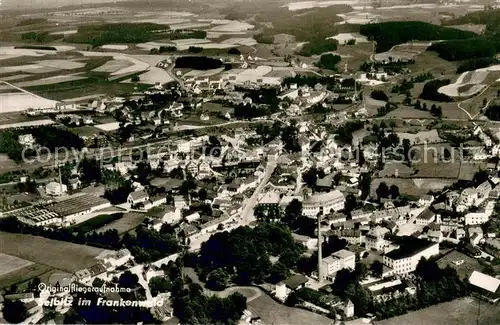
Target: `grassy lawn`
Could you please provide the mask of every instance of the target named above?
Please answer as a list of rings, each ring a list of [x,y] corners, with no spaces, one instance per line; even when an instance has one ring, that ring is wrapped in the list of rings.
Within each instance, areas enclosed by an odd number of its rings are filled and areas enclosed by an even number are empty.
[[[480,315],[478,318],[479,302],[475,298],[468,297],[444,303],[406,314],[401,316],[381,321],[376,321],[374,325],[428,325],[432,324],[447,325],[470,325],[474,324],[481,325],[491,325],[500,323],[500,305],[492,305],[485,302],[481,302],[480,311]]]
[[[302,309],[289,307],[279,303],[274,300],[263,292],[262,295],[256,299],[248,303],[248,308],[253,314],[262,318],[263,323],[268,325],[275,324],[301,325],[310,324],[320,325],[323,324],[333,324],[333,320],[321,315],[308,311]]]
[[[446,266],[450,266],[457,270],[458,275],[462,278],[467,278],[471,275],[474,270],[482,270],[483,267],[477,262],[479,261],[460,252],[454,250],[440,258],[437,262],[440,268],[445,268]],[[463,264],[457,265],[452,262],[463,260]]]
[[[69,228],[72,230],[79,233],[87,233],[100,228],[104,226],[122,218],[124,214],[120,213],[115,214],[107,215],[100,215],[96,217],[74,226]]]
[[[130,212],[123,215],[123,217],[119,219],[112,221],[112,222],[102,226],[98,230],[99,232],[103,232],[107,230],[113,229],[117,230],[120,235],[131,230],[135,229],[138,225],[142,223],[146,217],[146,215],[141,213]]]
[[[6,288],[12,286],[10,285],[22,283],[31,279],[35,277],[41,277],[47,274],[51,275],[50,274],[55,271],[50,266],[38,264],[33,264],[28,266],[10,273],[0,276],[0,289]]]
[[[43,238],[29,235],[0,232],[0,252],[18,257],[50,268],[54,268],[73,273],[78,270],[91,266],[96,263],[95,257],[101,253],[103,249]]]

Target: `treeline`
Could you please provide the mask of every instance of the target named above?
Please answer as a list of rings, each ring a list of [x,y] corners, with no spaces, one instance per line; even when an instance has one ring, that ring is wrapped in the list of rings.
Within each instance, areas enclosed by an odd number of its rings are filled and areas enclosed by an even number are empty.
[[[39,24],[46,23],[48,20],[45,18],[26,18],[28,19],[24,19],[17,23],[16,26],[20,27],[21,26],[25,26]]]
[[[453,28],[443,27],[423,22],[413,21],[396,21],[392,22],[385,22],[372,24],[368,24],[360,26],[360,33],[366,36],[371,40],[376,41],[377,45],[376,52],[382,52],[390,50],[393,46],[415,40],[425,41],[440,40],[448,40],[467,39],[477,36],[477,34],[468,31],[464,31]]]
[[[44,148],[48,148],[52,153],[58,148],[69,148],[82,149],[84,146],[84,140],[67,129],[50,126],[39,126],[41,127],[36,127],[19,130],[6,130],[0,132],[0,153],[7,154],[9,158],[17,162],[22,161],[23,158],[27,158],[32,156],[36,153],[31,149],[25,149],[19,142],[18,136],[31,133],[37,144]]]
[[[57,35],[52,35],[47,32],[26,32],[28,33],[23,33],[21,36],[21,40],[26,41],[31,41],[41,43],[50,42],[55,40],[60,37],[55,36]]]
[[[440,88],[451,83],[449,79],[439,80],[441,79],[435,79],[426,83],[423,88],[421,95],[420,93],[420,98],[422,99],[434,101],[445,102],[451,102],[452,98],[444,94],[438,92],[439,88]]]
[[[274,35],[269,35],[262,33],[261,33],[253,36],[253,37],[258,43],[263,44],[273,44],[274,42]]]
[[[54,47],[50,46],[43,46],[29,45],[25,45],[23,46],[15,46],[14,49],[28,49],[41,50],[56,51],[58,50]]]
[[[169,26],[165,25],[150,23],[112,23],[114,24],[88,25],[79,26],[76,34],[71,35],[64,37],[67,42],[90,44],[93,46],[99,46],[112,43],[139,43],[151,41],[156,39],[168,37]]]
[[[167,52],[175,52],[178,50],[177,47],[173,46],[161,46],[158,48],[154,48],[150,50],[150,54],[156,55],[154,54],[159,54]]]
[[[313,42],[309,42],[303,45],[301,49],[296,54],[308,57],[314,55],[318,55],[323,53],[337,50],[338,46],[338,41],[334,39],[326,39],[322,40],[317,40]]]
[[[457,73],[461,73],[478,69],[485,68],[498,63],[498,59],[491,57],[485,57],[483,58],[477,58],[468,60],[463,62],[459,65],[457,69]]]
[[[442,58],[449,61],[456,61],[473,59],[477,58],[492,57],[500,50],[500,40],[488,37],[478,37],[467,39],[446,41],[433,43],[427,50],[436,52]]]
[[[167,38],[171,40],[188,39],[205,39],[207,35],[207,32],[203,30],[176,30],[167,35]]]
[[[159,232],[147,228],[147,225],[143,224],[136,228],[135,236],[127,232],[121,240],[118,231],[114,229],[101,232],[94,231],[86,233],[75,231],[70,228],[63,228],[57,229],[33,226],[25,224],[20,221],[15,217],[0,218],[0,231],[27,234],[61,241],[113,250],[118,250],[125,247],[129,249],[134,256],[136,261],[140,263],[147,263],[155,261],[178,252],[180,247],[175,234]]]
[[[497,35],[500,30],[500,9],[494,9],[490,7],[485,10],[481,11],[470,12],[462,16],[450,20],[446,20],[441,23],[444,25],[462,25],[467,24],[482,25],[486,25],[485,32],[486,35]]]
[[[325,55],[321,55],[320,59],[317,64],[318,67],[335,71],[339,70],[338,69],[337,65],[341,60],[341,56],[332,54],[323,54]]]
[[[217,69],[223,67],[223,63],[220,59],[215,59],[203,56],[184,56],[176,59],[175,68],[180,69],[187,69],[204,70]]]

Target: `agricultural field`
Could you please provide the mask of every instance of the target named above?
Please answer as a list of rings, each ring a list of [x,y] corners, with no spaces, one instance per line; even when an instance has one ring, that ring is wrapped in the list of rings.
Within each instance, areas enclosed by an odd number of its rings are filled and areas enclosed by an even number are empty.
[[[46,265],[58,269],[72,273],[83,268],[85,268],[95,264],[95,257],[104,251],[103,249],[48,239],[29,235],[8,233],[0,232],[0,252],[6,254],[30,261],[37,264]],[[65,255],[65,259],[60,257]]]
[[[385,320],[379,321],[375,321],[375,325],[427,325],[431,324],[450,325],[469,325],[473,324],[482,325],[487,325],[498,324],[500,321],[500,305],[494,305],[481,302],[480,315],[478,316],[479,301],[471,297],[465,297],[448,302],[436,305],[400,316]]]

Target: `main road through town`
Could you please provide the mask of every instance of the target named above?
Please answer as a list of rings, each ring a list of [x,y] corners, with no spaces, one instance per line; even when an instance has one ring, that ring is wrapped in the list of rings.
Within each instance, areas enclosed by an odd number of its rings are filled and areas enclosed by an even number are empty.
[[[274,161],[268,161],[264,174],[261,181],[255,190],[252,196],[245,202],[240,214],[236,217],[237,219],[235,223],[225,229],[228,230],[233,229],[242,226],[247,226],[256,220],[254,214],[254,209],[258,202],[259,196],[262,191],[268,182],[277,165],[277,162],[273,160]],[[200,248],[202,243],[208,240],[213,233],[208,233],[200,236],[190,241],[189,250],[192,251],[198,251]]]

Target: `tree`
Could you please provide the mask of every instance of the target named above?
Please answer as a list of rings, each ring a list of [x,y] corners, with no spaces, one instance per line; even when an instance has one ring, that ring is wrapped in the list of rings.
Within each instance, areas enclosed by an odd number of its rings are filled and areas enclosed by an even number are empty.
[[[2,311],[3,311],[3,318],[9,323],[16,324],[21,323],[28,318],[28,313],[27,309],[24,304],[24,303],[18,300],[11,301],[7,299],[4,303]]]
[[[344,207],[345,211],[349,213],[353,210],[357,208],[357,201],[356,197],[353,194],[349,194],[346,198],[345,204]]]
[[[406,161],[409,163],[411,162],[410,152],[411,146],[410,140],[405,138],[402,142],[403,148],[403,152],[405,160]]]
[[[272,283],[277,283],[283,280],[284,280],[290,276],[290,271],[288,267],[283,263],[279,261],[274,264],[273,265],[270,270],[269,282]]]
[[[384,198],[388,198],[390,194],[390,190],[386,183],[385,182],[381,182],[383,183],[380,183],[376,191],[376,193],[379,199]]]
[[[394,147],[400,144],[399,143],[400,140],[396,133],[390,133],[388,136],[388,143],[392,146]]]
[[[394,199],[395,199],[400,196],[400,194],[398,186],[394,185],[391,185],[390,190],[391,198]]]
[[[206,281],[207,288],[212,290],[219,291],[224,290],[228,285],[229,279],[229,275],[224,269],[220,268],[218,268],[209,273],[207,277],[207,283]]]
[[[120,275],[119,282],[120,287],[124,288],[128,288],[132,289],[137,287],[139,279],[137,275],[128,270],[126,271]]]
[[[380,261],[376,260],[371,264],[370,269],[374,277],[381,278],[383,273],[383,265]]]
[[[140,80],[140,79],[139,75],[134,75],[131,79],[132,82],[139,82]]]

